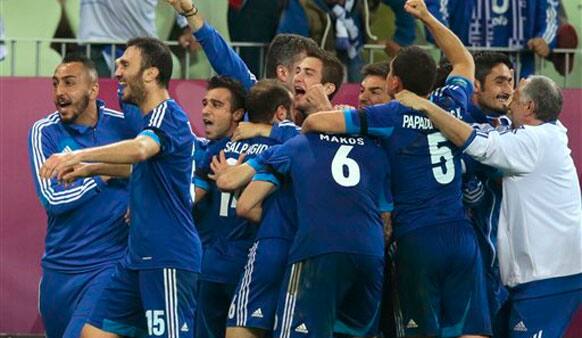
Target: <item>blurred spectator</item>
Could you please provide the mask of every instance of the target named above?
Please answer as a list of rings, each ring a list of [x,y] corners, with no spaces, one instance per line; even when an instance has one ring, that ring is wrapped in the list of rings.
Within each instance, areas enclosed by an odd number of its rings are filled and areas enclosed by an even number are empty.
[[[338,56],[348,68],[348,82],[357,82],[361,80],[361,69],[364,64],[361,51],[367,35],[373,40],[378,39],[370,32],[370,10],[376,10],[381,1],[390,7],[395,15],[395,21],[396,29],[393,37],[387,41],[387,50],[394,54],[402,46],[413,44],[415,37],[415,20],[403,10],[405,0],[288,0],[283,12],[278,29],[278,33],[294,33],[313,38],[323,49],[336,52]],[[390,24],[387,19],[386,25]]]
[[[499,47],[522,48],[527,50],[518,55],[521,62],[521,77],[527,76],[535,72],[535,55],[545,58],[549,56],[551,48],[555,47],[558,24],[558,0],[535,0],[527,1],[493,0],[426,0],[427,4],[431,12],[460,37],[464,44],[475,47]]]
[[[556,48],[573,49],[578,48],[578,37],[575,29],[573,25],[569,24],[566,12],[561,0],[558,14],[559,20],[559,25],[557,33],[557,37]],[[568,73],[572,72],[574,65],[574,53],[563,54],[555,53],[551,53],[550,58],[557,72],[564,76]]]
[[[270,43],[275,34],[283,4],[283,0],[229,0],[228,19],[228,26],[230,37],[233,42],[249,42]],[[253,73],[261,76],[261,67],[264,63],[264,59],[261,65],[261,48],[251,47],[242,47],[239,52],[240,56],[245,62]],[[262,55],[263,59],[265,54]]]
[[[4,59],[6,56],[6,48],[4,42],[0,42],[0,61],[4,60]],[[1,15],[0,18],[0,39],[4,39],[5,38],[4,25]]]
[[[385,52],[391,57],[395,56],[401,47],[412,45],[416,39],[415,24],[414,18],[407,13],[404,9],[405,0],[368,0],[370,5],[370,11],[374,11],[384,5],[388,7],[388,13],[393,15],[378,16],[370,22],[371,27],[379,27],[383,31],[388,31],[393,30],[393,34],[386,36],[383,42],[385,45]],[[371,31],[375,35],[382,36],[382,32]],[[371,39],[377,40],[372,34],[368,34]]]
[[[95,62],[100,76],[108,76],[112,74],[114,58],[120,57],[123,53],[125,42],[136,37],[157,37],[155,21],[157,0],[102,0],[98,1],[90,0],[81,0],[79,34],[79,39],[83,41],[96,42],[102,42],[119,41],[120,45],[116,45],[113,53],[112,45],[107,43],[99,44],[92,44],[91,57]],[[179,40],[183,46],[193,45],[194,40],[190,31],[187,27],[187,22],[183,17],[177,16],[176,20],[180,27],[184,28],[182,35]]]

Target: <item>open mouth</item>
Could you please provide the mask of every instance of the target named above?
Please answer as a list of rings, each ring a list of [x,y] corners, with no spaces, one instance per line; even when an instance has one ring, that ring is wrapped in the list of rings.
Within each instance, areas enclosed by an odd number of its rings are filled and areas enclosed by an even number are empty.
[[[295,95],[296,97],[305,95],[306,91],[304,88],[296,86],[294,89],[295,91]]]
[[[208,119],[204,118],[203,119],[203,123],[206,128],[208,128],[212,126],[213,126],[214,122]]]
[[[71,105],[72,103],[71,101],[63,99],[60,99],[56,101],[56,104],[57,108],[62,109],[67,107]]]

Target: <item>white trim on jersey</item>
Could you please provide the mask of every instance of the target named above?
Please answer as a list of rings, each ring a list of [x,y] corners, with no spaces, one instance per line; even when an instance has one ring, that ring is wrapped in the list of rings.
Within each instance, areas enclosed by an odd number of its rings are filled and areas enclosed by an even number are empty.
[[[40,170],[46,159],[42,146],[42,130],[46,127],[57,124],[59,123],[60,119],[58,112],[55,112],[47,117],[36,122],[32,127],[31,138],[32,151],[35,175],[39,185],[41,194],[48,203],[52,205],[58,205],[73,202],[81,198],[84,194],[92,189],[96,188],[97,184],[93,178],[85,178],[80,186],[62,191],[58,192],[54,191],[50,179],[44,179],[39,176]]]
[[[153,110],[152,116],[148,125],[150,127],[160,128],[161,125],[165,116],[165,115],[167,108],[167,101],[165,101]]]
[[[104,108],[103,111],[104,114],[107,115],[123,119],[125,118],[125,115],[121,112],[112,109],[106,108]]]

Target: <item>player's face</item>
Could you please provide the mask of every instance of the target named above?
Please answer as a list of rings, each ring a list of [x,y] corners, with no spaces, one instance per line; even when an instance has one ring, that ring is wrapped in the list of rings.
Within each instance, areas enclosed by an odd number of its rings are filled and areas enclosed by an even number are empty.
[[[367,75],[363,80],[360,85],[359,104],[359,108],[361,108],[372,105],[386,103],[390,101],[390,97],[388,95],[386,91],[386,79],[382,77],[373,75]]]
[[[96,98],[96,82],[90,78],[89,74],[82,64],[78,62],[60,64],[55,71],[52,79],[53,89],[53,100],[63,123],[74,123],[80,116],[86,112],[90,102]]]
[[[289,88],[293,88],[294,86],[295,71],[297,68],[305,58],[307,53],[304,52],[300,53],[294,58],[295,61],[288,70],[286,66],[285,68],[285,72],[281,73],[277,72],[277,79],[282,82],[286,84]]]
[[[216,88],[208,91],[202,101],[203,108],[202,113],[203,121],[205,128],[206,137],[209,139],[219,139],[231,135],[236,125],[236,121],[234,120],[231,102],[231,92],[225,88]]]
[[[532,103],[527,101],[522,101],[522,96],[521,92],[527,83],[528,79],[522,79],[518,87],[508,101],[508,106],[507,115],[511,118],[513,127],[519,127],[525,124],[525,121],[531,113],[532,109]]]
[[[483,84],[477,82],[476,91],[476,96],[479,106],[500,114],[505,114],[507,110],[507,106],[510,98],[513,92],[514,84],[513,71],[504,64],[501,63],[492,68],[490,73],[486,77]]]
[[[122,89],[122,100],[128,102],[138,105],[145,100],[146,92],[144,83],[142,78],[143,76],[143,70],[141,66],[142,59],[140,51],[137,47],[132,46],[127,48],[122,56],[116,60],[116,70],[115,75]]]
[[[307,89],[317,84],[322,84],[322,77],[323,65],[322,61],[317,58],[311,57],[307,57],[302,60],[296,68],[295,77],[293,82],[293,86],[295,93],[294,101],[296,109],[304,110],[308,110],[309,104],[305,98]]]

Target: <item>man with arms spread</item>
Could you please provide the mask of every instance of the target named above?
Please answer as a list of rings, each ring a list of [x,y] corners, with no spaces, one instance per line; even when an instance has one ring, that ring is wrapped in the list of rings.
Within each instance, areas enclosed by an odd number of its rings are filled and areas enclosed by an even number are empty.
[[[511,131],[503,130],[482,131],[454,118],[435,105],[408,92],[404,92],[397,97],[404,104],[426,112],[433,122],[450,141],[464,149],[465,153],[483,163],[499,169],[503,172],[503,195],[497,239],[501,277],[509,292],[510,315],[505,325],[510,337],[562,337],[572,317],[580,306],[582,295],[582,212],[580,187],[564,126],[558,120],[563,100],[559,88],[551,79],[541,76],[534,76],[521,81],[510,102],[508,114],[515,128]]]
[[[40,170],[47,158],[56,153],[97,146],[135,137],[140,131],[140,116],[131,112],[122,113],[105,107],[105,103],[97,99],[99,88],[95,66],[87,57],[68,55],[57,68],[53,76],[53,90],[56,112],[36,122],[31,129],[29,139],[29,153],[37,193],[46,211],[48,218],[48,227],[45,242],[45,253],[42,259],[43,275],[40,286],[39,307],[48,337],[78,337],[84,324],[93,308],[101,291],[109,280],[118,261],[122,258],[127,247],[128,228],[123,217],[128,207],[128,181],[112,179],[108,176],[92,176],[63,184],[54,179],[47,180],[40,176]],[[96,166],[83,166],[88,171]]]
[[[391,189],[394,199],[394,236],[398,247],[395,258],[398,293],[406,336],[485,336],[491,334],[481,259],[474,231],[465,216],[461,198],[461,167],[459,151],[450,143],[419,113],[394,101],[388,104],[355,110],[325,112],[309,116],[303,126],[304,131],[347,132],[353,134],[370,134],[385,138],[385,148],[390,158],[391,172]],[[438,45],[452,64],[452,71],[445,86],[436,90],[431,97],[453,114],[461,115],[465,112],[473,89],[474,65],[472,57],[456,36],[434,18],[421,0],[409,0],[404,8],[422,21],[433,34]],[[386,85],[391,95],[407,88],[421,96],[428,96],[436,75],[436,66],[429,54],[417,47],[403,48],[392,62]]]
[[[130,40],[122,57],[117,60],[116,76],[122,87],[122,99],[136,104],[144,115],[142,132],[134,139],[105,146],[52,155],[40,171],[42,176],[64,178],[76,175],[73,167],[84,162],[98,162],[116,164],[133,164],[130,195],[131,221],[129,239],[129,249],[123,261],[117,267],[112,279],[103,292],[88,322],[83,328],[82,337],[146,336],[153,337],[193,337],[194,327],[195,295],[201,257],[201,245],[191,217],[192,197],[190,191],[194,138],[187,116],[173,99],[169,98],[168,85],[172,71],[171,51],[162,42],[148,37]]]

